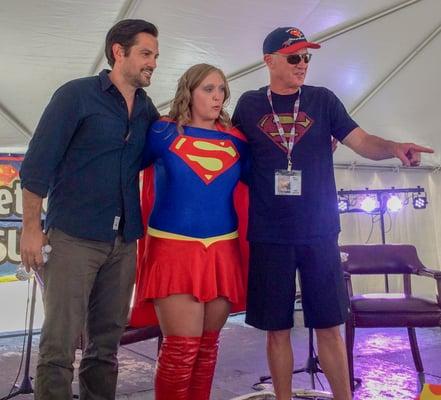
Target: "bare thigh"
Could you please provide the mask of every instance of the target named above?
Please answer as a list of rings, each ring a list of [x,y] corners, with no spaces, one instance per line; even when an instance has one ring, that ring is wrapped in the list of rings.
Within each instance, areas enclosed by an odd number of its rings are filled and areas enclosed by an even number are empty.
[[[192,295],[186,294],[178,294],[154,300],[155,309],[162,331],[165,336],[201,336],[204,331],[219,331],[225,323],[229,313],[231,304],[225,298],[221,297],[206,303],[198,302]]]
[[[224,297],[219,297],[209,302],[205,303],[204,323],[203,330],[206,331],[220,331],[224,325],[227,319],[230,312],[231,307],[231,303]]]
[[[197,301],[192,295],[186,294],[169,295],[168,297],[154,300],[155,311],[156,311],[162,332],[166,336],[202,336],[204,317],[204,304]]]

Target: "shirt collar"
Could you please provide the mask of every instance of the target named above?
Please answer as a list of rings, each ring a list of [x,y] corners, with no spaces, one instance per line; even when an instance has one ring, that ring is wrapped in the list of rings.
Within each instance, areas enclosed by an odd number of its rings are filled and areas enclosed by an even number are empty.
[[[102,91],[107,91],[109,88],[114,87],[117,89],[115,85],[113,84],[108,75],[111,71],[107,69],[103,69],[99,74],[99,78],[101,85],[101,86]],[[146,93],[142,88],[138,88],[136,91],[137,95],[144,99],[146,98]]]
[[[101,88],[103,91],[107,91],[109,88],[113,86],[113,84],[108,75],[110,72],[110,70],[104,69],[99,73],[99,79],[101,84]]]

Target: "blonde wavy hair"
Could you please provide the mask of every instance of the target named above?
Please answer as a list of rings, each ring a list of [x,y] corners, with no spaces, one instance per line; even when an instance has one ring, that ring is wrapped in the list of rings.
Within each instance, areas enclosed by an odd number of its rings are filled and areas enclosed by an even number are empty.
[[[183,74],[179,80],[175,96],[171,103],[171,108],[169,113],[169,117],[176,122],[178,132],[182,134],[183,132],[183,126],[191,123],[191,107],[192,93],[210,73],[217,72],[221,77],[224,82],[224,98],[223,105],[218,118],[216,121],[226,128],[231,128],[232,124],[228,113],[224,110],[224,106],[230,97],[230,92],[227,80],[222,70],[209,64],[201,63],[191,67]]]

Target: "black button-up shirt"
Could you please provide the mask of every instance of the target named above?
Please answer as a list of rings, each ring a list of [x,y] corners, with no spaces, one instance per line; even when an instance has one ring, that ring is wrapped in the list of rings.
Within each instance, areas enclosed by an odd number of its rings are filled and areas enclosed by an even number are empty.
[[[129,242],[142,236],[143,230],[139,201],[139,185],[138,176],[141,165],[143,148],[149,125],[160,116],[149,98],[141,88],[137,90],[133,109],[130,119],[124,98],[108,77],[108,71],[104,70],[97,76],[79,79],[68,82],[55,92],[43,114],[31,141],[20,171],[22,187],[44,198],[48,194],[48,210],[45,224],[47,229],[55,227],[70,235],[81,238],[109,242],[114,240],[118,232],[117,222],[119,217],[123,222],[122,233],[125,241]]]

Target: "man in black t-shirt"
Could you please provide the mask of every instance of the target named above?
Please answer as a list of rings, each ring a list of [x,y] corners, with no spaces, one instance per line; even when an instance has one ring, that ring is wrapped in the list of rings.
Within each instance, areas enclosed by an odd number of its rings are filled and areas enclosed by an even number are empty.
[[[242,95],[235,109],[233,122],[247,137],[251,150],[250,187],[250,203],[248,237],[250,244],[250,267],[246,323],[268,332],[268,360],[277,400],[290,400],[293,359],[290,337],[293,320],[295,292],[295,272],[299,268],[305,325],[316,330],[320,363],[330,383],[335,399],[344,400],[351,398],[346,353],[339,327],[346,319],[349,305],[340,263],[340,255],[337,241],[340,230],[333,166],[331,137],[335,138],[362,156],[377,160],[396,157],[405,165],[419,165],[421,153],[433,150],[410,143],[399,143],[388,141],[367,133],[349,116],[340,100],[327,88],[303,85],[311,56],[307,48],[317,49],[321,46],[307,41],[300,29],[289,27],[276,29],[267,36],[263,44],[264,60],[270,73],[270,85]]]

